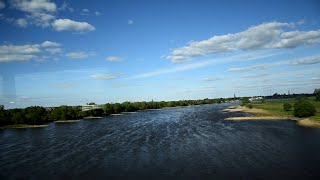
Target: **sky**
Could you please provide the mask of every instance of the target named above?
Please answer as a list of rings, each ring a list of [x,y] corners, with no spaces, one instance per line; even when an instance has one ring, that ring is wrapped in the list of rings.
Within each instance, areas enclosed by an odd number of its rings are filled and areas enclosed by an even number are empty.
[[[248,96],[271,95],[275,93],[312,93],[315,88],[320,88],[320,1],[314,0],[241,0],[125,0],[107,0],[103,1],[93,0],[88,1],[82,0],[60,1],[46,0],[0,0],[0,103],[7,108],[18,108],[32,106],[82,105],[89,102],[104,103],[131,101],[152,101],[214,98],[239,96]]]

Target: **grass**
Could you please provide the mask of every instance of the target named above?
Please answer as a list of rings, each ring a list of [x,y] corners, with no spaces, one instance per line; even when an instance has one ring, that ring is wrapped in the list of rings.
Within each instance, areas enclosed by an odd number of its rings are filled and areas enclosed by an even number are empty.
[[[283,116],[294,117],[293,112],[293,106],[296,101],[296,99],[294,98],[291,98],[287,99],[273,99],[267,100],[263,103],[259,101],[256,101],[252,103],[253,108],[262,109],[267,110],[270,115]],[[308,100],[311,103],[316,107],[316,114],[313,116],[312,116],[308,118],[312,120],[316,120],[320,121],[320,101],[316,101],[315,98],[316,97],[309,97]],[[285,104],[286,102],[291,104],[292,105],[292,109],[289,111],[284,111],[283,106],[284,102]]]
[[[37,128],[46,127],[49,125],[35,125],[21,124],[18,124],[14,125],[9,125],[1,127],[0,128],[1,129],[17,129],[32,128]]]

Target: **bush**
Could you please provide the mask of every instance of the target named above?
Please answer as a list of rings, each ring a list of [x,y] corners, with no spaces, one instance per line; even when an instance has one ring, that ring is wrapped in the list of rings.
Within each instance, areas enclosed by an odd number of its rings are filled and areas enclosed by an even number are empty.
[[[300,101],[295,102],[294,107],[294,116],[299,117],[309,117],[315,115],[316,111],[316,110],[313,104],[312,104],[306,100],[302,99],[298,100]]]
[[[293,106],[289,103],[284,103],[283,105],[283,109],[286,111],[290,111],[290,110],[292,107]]]
[[[251,104],[247,104],[249,105],[245,105],[249,108],[252,109],[253,107],[253,105]]]
[[[320,89],[315,89],[314,94],[316,96],[316,100],[319,101],[320,101]]]
[[[244,106],[250,103],[250,101],[248,97],[245,97],[241,99],[242,105],[243,106]]]

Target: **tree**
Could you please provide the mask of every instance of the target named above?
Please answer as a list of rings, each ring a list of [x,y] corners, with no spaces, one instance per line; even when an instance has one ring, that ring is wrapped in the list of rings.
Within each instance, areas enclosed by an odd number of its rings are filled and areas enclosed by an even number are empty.
[[[283,105],[283,109],[286,111],[290,111],[290,110],[292,107],[293,106],[289,103],[284,103]]]
[[[316,95],[316,100],[319,101],[320,101],[320,89],[315,89],[314,92],[315,97]]]
[[[26,107],[28,108],[24,109],[25,113],[26,123],[29,124],[40,124],[46,121],[46,117],[47,113],[45,109],[42,107],[37,106],[34,106],[30,107]]]
[[[250,103],[250,101],[248,97],[244,97],[241,99],[242,105],[242,106],[246,106],[245,105]]]
[[[312,104],[308,101],[304,99],[299,99],[296,103],[295,101],[294,108],[294,116],[299,117],[309,117],[315,115],[316,111],[316,110],[313,104]]]

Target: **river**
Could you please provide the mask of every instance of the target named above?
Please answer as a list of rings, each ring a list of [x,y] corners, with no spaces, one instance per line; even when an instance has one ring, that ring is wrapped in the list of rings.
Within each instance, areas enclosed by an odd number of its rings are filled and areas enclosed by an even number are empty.
[[[225,121],[223,118],[237,116],[246,116],[246,113],[238,112],[220,112],[230,104],[226,103],[187,107],[146,111],[118,116],[110,116],[96,120],[83,120],[79,122],[58,124],[51,123],[45,128],[0,130],[0,179],[138,179],[318,179],[320,175],[320,129],[305,128],[297,126],[294,122],[285,120],[273,121]]]

